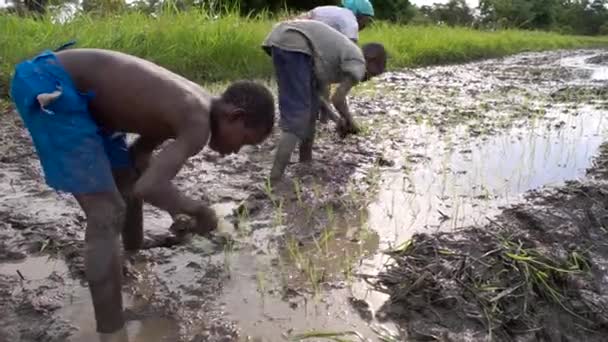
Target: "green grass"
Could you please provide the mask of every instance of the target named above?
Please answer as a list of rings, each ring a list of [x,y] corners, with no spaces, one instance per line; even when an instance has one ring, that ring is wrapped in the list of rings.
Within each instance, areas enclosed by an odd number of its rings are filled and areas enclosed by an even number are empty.
[[[242,18],[235,14],[226,14],[216,18],[203,11],[191,11],[177,13],[168,11],[155,18],[142,14],[132,12],[100,18],[81,16],[66,24],[54,24],[51,19],[37,20],[9,15],[0,15],[0,89],[5,95],[8,82],[15,63],[44,49],[57,47],[67,41],[77,39],[79,47],[93,47],[113,49],[133,54],[153,61],[200,83],[230,80],[241,78],[266,78],[272,75],[271,59],[260,49],[260,44],[276,20],[264,15],[253,18]],[[495,32],[484,32],[461,28],[402,26],[385,23],[378,23],[362,32],[362,42],[379,41],[386,45],[391,57],[389,68],[399,68],[444,63],[462,62],[480,58],[501,56],[522,51],[608,45],[608,37],[593,38],[589,37],[566,36],[550,33],[508,30]]]

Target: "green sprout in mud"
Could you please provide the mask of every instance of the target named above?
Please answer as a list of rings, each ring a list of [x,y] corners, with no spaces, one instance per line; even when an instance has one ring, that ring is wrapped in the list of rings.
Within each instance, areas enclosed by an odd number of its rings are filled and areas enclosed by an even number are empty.
[[[293,182],[294,186],[294,190],[296,195],[298,205],[301,207],[303,206],[302,191],[301,184],[299,180],[300,179],[294,178]]]
[[[499,249],[487,253],[500,252],[501,258],[506,268],[494,275],[498,279],[507,273],[515,272],[520,282],[506,289],[495,285],[490,278],[480,282],[474,280],[474,286],[475,290],[471,290],[483,308],[483,313],[486,317],[489,333],[493,331],[496,320],[503,312],[502,303],[510,300],[509,297],[518,296],[526,296],[525,293],[535,293],[556,304],[570,314],[582,320],[587,320],[571,310],[566,300],[567,296],[559,289],[559,279],[571,274],[579,274],[588,272],[589,263],[581,253],[575,251],[571,252],[565,265],[559,265],[553,260],[532,248],[525,248],[521,242],[516,242],[505,239],[501,239],[502,243]],[[525,315],[529,310],[524,301],[524,306],[521,308],[522,312],[518,315]],[[482,293],[493,293],[491,297]]]
[[[317,340],[321,338],[326,340],[338,342],[353,342],[353,339],[350,337],[356,337],[356,341],[366,341],[366,339],[359,333],[355,331],[345,331],[341,332],[325,331],[311,331],[304,333],[295,335],[290,338],[290,341],[302,341],[306,340],[311,339]]]
[[[358,201],[359,196],[357,191],[356,184],[351,180],[349,180],[348,185],[347,183],[346,189],[348,205],[350,206],[354,206]]]
[[[404,336],[399,336],[401,335],[393,332],[392,332],[385,328],[381,326],[377,327],[373,326],[370,326],[371,330],[376,334],[380,342],[398,342],[406,340]]]
[[[256,273],[256,277],[257,291],[260,295],[262,299],[262,304],[264,301],[265,295],[267,290],[266,285],[266,274],[261,271],[257,271]]]
[[[237,220],[238,230],[237,234],[241,237],[246,236],[248,232],[245,229],[246,224],[249,220],[249,210],[245,202],[242,202],[240,206],[237,208],[242,208],[241,210],[237,210]]]
[[[326,258],[330,254],[329,249],[329,243],[334,237],[334,230],[331,228],[327,228],[323,230],[321,235],[320,246],[322,246],[324,250]]]
[[[281,256],[279,254],[277,264],[279,269],[279,273],[282,287],[285,292],[289,287],[289,271],[286,269],[285,262]]]
[[[335,222],[335,216],[333,207],[330,203],[330,205],[327,205],[326,208],[327,221],[330,228],[333,227],[333,226]]]
[[[276,205],[273,215],[273,223],[275,228],[279,228],[279,227],[283,226],[283,204],[284,202],[281,198],[278,202],[278,205]]]
[[[349,249],[345,250],[345,255],[343,259],[342,260],[342,272],[346,281],[348,284],[352,284],[353,276],[354,261],[349,252],[348,250]]]
[[[302,272],[306,277],[310,284],[312,289],[315,296],[321,291],[319,286],[322,279],[322,275],[317,268],[313,260],[305,256],[302,252],[297,241],[292,238],[288,242],[287,246],[289,254],[293,262],[295,263],[298,270]]]
[[[461,205],[461,200],[460,196],[457,195],[459,194],[455,194],[453,199],[454,205],[453,216],[452,227],[455,228],[458,226],[458,221],[460,213]]]
[[[372,122],[361,122],[358,124],[359,130],[358,136],[367,137],[371,136],[372,128]]]
[[[232,239],[228,239],[226,243],[223,248],[224,260],[224,267],[225,271],[230,272],[231,268],[231,260],[234,250],[234,243]]]
[[[554,279],[556,275],[575,274],[585,272],[585,268],[589,264],[579,253],[571,254],[569,264],[564,267],[560,267],[551,260],[544,257],[535,250],[523,248],[522,244],[509,241],[505,241],[504,246],[506,250],[504,254],[507,258],[511,259],[515,269],[522,273],[523,278],[529,282],[523,285],[529,288],[535,287],[539,293],[560,306],[567,312],[574,316],[584,320],[586,320],[574,312],[564,303],[566,297],[556,285]]]
[[[359,223],[357,231],[355,233],[357,242],[358,241],[364,241],[368,240],[369,236],[370,236],[371,232],[369,228],[369,225],[365,216],[366,215],[360,214],[359,217]]]
[[[369,187],[368,191],[372,192],[376,191],[379,185],[381,177],[380,168],[379,164],[376,162],[368,171],[363,181],[369,186]]]
[[[313,193],[315,197],[315,199],[317,199],[321,198],[322,191],[321,190],[321,185],[315,182],[312,186]]]
[[[274,206],[275,205],[276,207],[275,199],[273,193],[273,189],[272,184],[270,180],[271,179],[267,177],[265,180],[264,184],[263,189],[264,194],[270,199]]]

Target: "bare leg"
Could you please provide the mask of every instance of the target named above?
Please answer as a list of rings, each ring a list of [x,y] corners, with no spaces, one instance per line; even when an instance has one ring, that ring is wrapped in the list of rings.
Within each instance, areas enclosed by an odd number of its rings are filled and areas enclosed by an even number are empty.
[[[134,185],[149,164],[149,160],[153,150],[159,145],[158,141],[148,139],[140,137],[130,146],[129,151],[132,159],[135,165],[133,168],[117,169],[113,170],[114,179],[126,205],[126,216],[122,236],[124,249],[129,253],[139,250],[143,244],[143,200],[132,195],[133,191]]]
[[[75,195],[76,199],[86,214],[87,220],[87,225],[85,237],[85,272],[92,298],[97,326],[97,333],[112,333],[124,327],[123,309],[121,292],[122,274],[122,257],[120,247],[119,235],[124,224],[125,210],[125,205],[119,192],[116,188],[113,192]]]
[[[332,113],[328,113],[328,111],[326,107],[322,106],[320,108],[319,119],[320,123],[324,124],[327,123]],[[328,86],[322,86],[320,90],[320,94],[323,101],[328,101],[329,99],[330,94],[330,90]]]
[[[300,143],[299,150],[299,160],[301,163],[312,162],[312,149],[316,132],[316,123],[317,119],[316,116],[312,115],[307,138]]]
[[[275,184],[281,180],[283,176],[285,170],[289,162],[291,155],[300,139],[295,135],[284,130],[281,135],[278,145],[270,175],[270,180],[271,184]]]
[[[125,169],[113,170],[114,179],[126,205],[126,212],[124,226],[122,230],[122,238],[124,249],[128,252],[133,252],[139,250],[143,243],[143,201],[133,195],[133,186],[138,179],[138,175],[134,168],[127,168]]]

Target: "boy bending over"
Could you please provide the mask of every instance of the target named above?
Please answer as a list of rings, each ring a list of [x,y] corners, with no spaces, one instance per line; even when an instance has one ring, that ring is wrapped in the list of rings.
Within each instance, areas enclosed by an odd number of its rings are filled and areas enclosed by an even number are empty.
[[[197,233],[203,233],[216,229],[217,221],[214,211],[200,201],[189,198],[179,191],[171,182],[187,160],[202,150],[206,145],[224,155],[238,152],[243,145],[262,143],[274,126],[274,99],[266,87],[247,81],[233,82],[220,97],[213,97],[197,84],[146,60],[118,52],[96,49],[72,49],[56,52],[46,51],[17,65],[11,84],[11,97],[32,138],[43,168],[47,184],[57,190],[73,194],[86,215],[87,221],[85,240],[85,271],[93,302],[98,333],[113,333],[124,326],[121,291],[122,265],[120,234],[125,250],[132,251],[139,249],[143,241],[142,218],[142,201],[146,202],[166,211],[173,216],[184,214],[195,218]],[[127,148],[124,133],[139,133],[139,139]],[[152,151],[168,139],[173,139],[156,157],[151,158]]]
[[[349,111],[346,96],[354,85],[384,72],[387,58],[384,47],[377,43],[369,43],[360,48],[344,35],[324,23],[314,20],[295,20],[278,23],[266,38],[262,45],[263,49],[272,57],[279,90],[279,104],[282,133],[270,177],[271,183],[279,181],[283,175],[292,153],[299,142],[299,162],[311,161],[316,121],[320,109],[326,112],[332,120],[338,123],[340,134],[357,133],[358,129]],[[341,118],[334,114],[323,92],[331,84],[340,84],[330,100],[339,113]]]

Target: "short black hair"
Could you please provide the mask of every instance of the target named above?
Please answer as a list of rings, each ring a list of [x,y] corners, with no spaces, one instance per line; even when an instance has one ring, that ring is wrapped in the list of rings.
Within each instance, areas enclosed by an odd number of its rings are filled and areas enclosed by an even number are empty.
[[[229,103],[244,110],[246,114],[245,119],[245,123],[246,127],[257,129],[262,129],[266,135],[270,134],[273,128],[275,120],[275,110],[274,97],[268,88],[261,84],[252,81],[242,80],[233,83],[226,89],[221,98],[224,102]]]
[[[369,59],[374,59],[382,62],[383,70],[385,69],[387,61],[388,56],[386,51],[383,45],[380,43],[371,42],[373,43],[367,43],[363,45],[361,49],[366,60]]]

